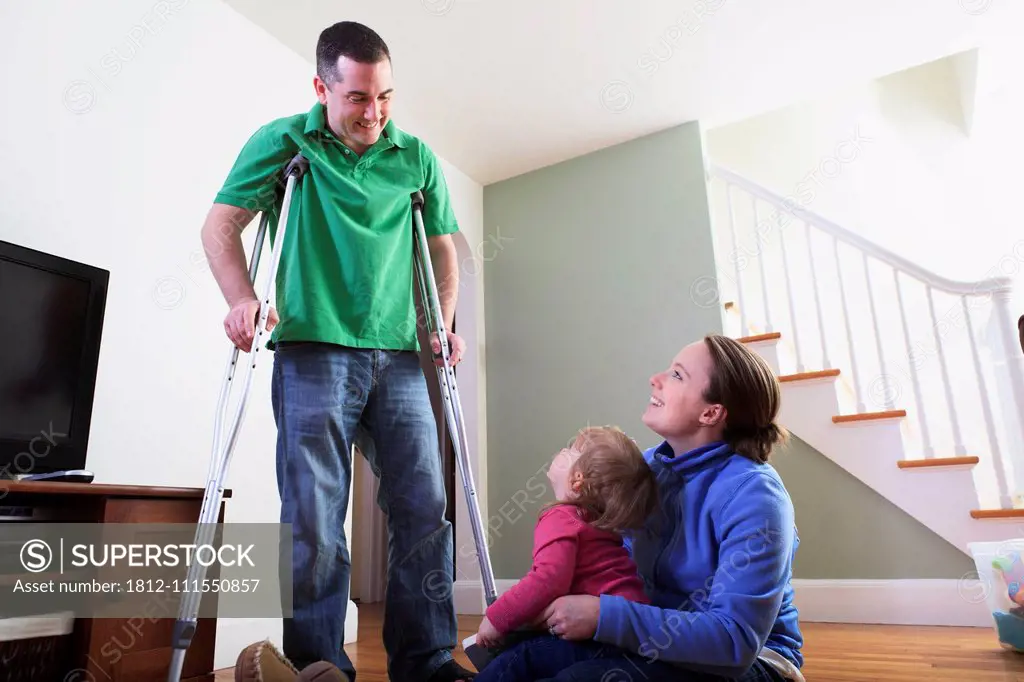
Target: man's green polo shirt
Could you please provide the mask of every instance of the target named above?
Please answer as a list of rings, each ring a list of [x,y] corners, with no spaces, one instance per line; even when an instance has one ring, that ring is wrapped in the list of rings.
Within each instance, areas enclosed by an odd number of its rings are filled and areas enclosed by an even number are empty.
[[[360,157],[335,137],[326,126],[323,107],[318,101],[309,112],[278,119],[259,128],[244,145],[214,201],[269,213],[268,231],[273,246],[284,192],[283,170],[299,150],[309,159],[309,168],[293,194],[276,283],[276,305],[280,318],[267,347],[273,349],[280,340],[320,341],[355,347],[394,350],[419,350],[416,328],[417,316],[413,292],[414,238],[411,197],[419,189],[424,195],[423,222],[427,237],[457,232],[458,227],[440,164],[428,145],[388,121],[378,142]],[[270,257],[265,252],[256,278],[270,264]]]

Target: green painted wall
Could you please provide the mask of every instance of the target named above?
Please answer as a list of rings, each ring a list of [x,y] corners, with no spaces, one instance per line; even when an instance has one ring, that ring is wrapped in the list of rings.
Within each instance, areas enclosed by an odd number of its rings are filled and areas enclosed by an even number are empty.
[[[693,303],[689,291],[696,278],[715,276],[700,129],[694,122],[484,187],[484,233],[499,232],[506,239],[504,248],[485,264],[488,409],[488,496],[493,564],[497,578],[519,578],[530,566],[533,522],[542,503],[552,499],[543,469],[553,454],[586,424],[617,424],[644,446],[658,441],[639,420],[650,393],[648,377],[665,367],[682,346],[722,327],[714,302]]]

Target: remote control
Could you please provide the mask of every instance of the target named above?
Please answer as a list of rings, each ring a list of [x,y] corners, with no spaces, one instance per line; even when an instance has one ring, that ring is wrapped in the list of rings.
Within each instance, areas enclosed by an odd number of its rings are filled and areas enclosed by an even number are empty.
[[[39,474],[33,474],[25,476],[21,480],[43,481],[50,482],[62,482],[89,483],[93,481],[95,475],[91,472],[86,470],[68,470]]]

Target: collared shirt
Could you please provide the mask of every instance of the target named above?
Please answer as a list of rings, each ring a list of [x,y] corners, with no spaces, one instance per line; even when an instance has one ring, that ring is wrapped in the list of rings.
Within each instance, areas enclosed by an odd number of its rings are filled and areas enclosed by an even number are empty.
[[[423,225],[427,237],[457,232],[458,227],[439,160],[427,144],[402,130],[390,119],[377,142],[360,156],[340,141],[326,126],[323,106],[318,102],[306,113],[277,119],[259,128],[245,143],[214,202],[266,212],[271,245],[275,244],[284,190],[283,170],[300,150],[310,163],[293,193],[276,282],[276,306],[280,319],[267,346],[272,350],[279,341],[320,341],[354,347],[390,350],[419,350],[413,289],[414,230],[411,198],[418,189],[424,194]],[[260,264],[271,262],[264,253]]]

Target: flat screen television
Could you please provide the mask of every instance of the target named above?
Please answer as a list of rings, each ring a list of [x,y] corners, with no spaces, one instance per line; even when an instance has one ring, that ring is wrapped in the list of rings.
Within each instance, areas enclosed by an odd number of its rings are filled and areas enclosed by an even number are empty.
[[[0,478],[61,478],[60,473],[85,470],[109,277],[110,271],[5,241],[0,241],[0,442]]]

